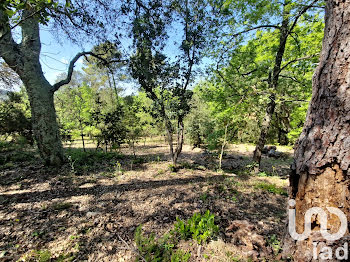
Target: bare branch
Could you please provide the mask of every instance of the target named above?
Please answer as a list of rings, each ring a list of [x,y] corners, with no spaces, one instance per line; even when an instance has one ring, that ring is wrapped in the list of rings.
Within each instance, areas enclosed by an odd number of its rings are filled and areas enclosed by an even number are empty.
[[[281,27],[276,25],[259,25],[261,26],[252,27],[254,28],[249,28],[247,29],[232,35],[232,37],[235,37],[248,32],[263,28],[270,28],[281,29]]]
[[[313,58],[319,55],[320,54],[315,54],[315,55],[304,57],[299,58],[292,60],[288,62],[282,67],[280,69],[278,73],[282,72],[283,70],[291,64],[299,61],[306,60]]]
[[[108,61],[101,56],[104,54],[96,54],[90,51],[91,52],[81,52],[76,55],[71,61],[69,65],[68,70],[67,77],[64,79],[53,85],[52,90],[52,92],[56,92],[61,86],[68,84],[71,80],[74,69],[75,64],[79,59],[80,57],[85,56],[85,57],[89,55],[94,57],[100,60],[106,65],[113,63],[122,62],[126,62],[126,60],[114,60]]]

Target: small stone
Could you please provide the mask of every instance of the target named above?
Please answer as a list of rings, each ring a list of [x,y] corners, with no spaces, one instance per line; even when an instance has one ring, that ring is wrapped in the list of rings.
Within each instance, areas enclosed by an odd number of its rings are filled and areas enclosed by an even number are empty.
[[[97,216],[99,213],[97,212],[87,212],[86,216],[89,218]]]
[[[113,229],[113,224],[112,223],[108,223],[107,226],[106,226],[109,231],[112,231]]]

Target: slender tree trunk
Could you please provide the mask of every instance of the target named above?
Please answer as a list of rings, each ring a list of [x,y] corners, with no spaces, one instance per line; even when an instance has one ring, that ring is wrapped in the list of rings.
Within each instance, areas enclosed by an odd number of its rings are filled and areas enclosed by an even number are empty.
[[[83,147],[83,151],[86,152],[85,143],[84,137],[84,133],[82,132],[81,131],[81,135]]]
[[[276,105],[275,100],[275,95],[271,95],[270,97],[270,101],[267,107],[265,116],[261,126],[261,129],[259,139],[254,152],[253,159],[254,162],[257,163],[257,169],[259,169],[261,160],[262,152],[263,149],[265,145],[268,133],[272,120]]]
[[[222,165],[222,161],[223,157],[224,149],[226,145],[227,134],[228,124],[226,124],[225,128],[224,139],[221,149],[221,151],[219,159],[219,168],[221,171]]]
[[[182,151],[184,140],[184,124],[182,119],[179,119],[178,122],[177,139],[177,143],[175,149],[174,148],[174,142],[172,128],[170,120],[165,117],[166,133],[169,146],[169,151],[173,166],[176,168],[177,162],[178,159]]]
[[[169,151],[172,162],[174,166],[176,166],[175,155],[174,156],[173,139],[172,129],[171,124],[169,119],[165,118],[166,136],[169,146]]]
[[[184,140],[184,125],[183,120],[181,117],[178,121],[178,125],[177,140],[177,144],[174,156],[174,165],[176,166],[177,161],[182,151]]]
[[[328,223],[327,228],[329,233],[334,233],[338,231],[340,222],[336,215],[330,215],[326,207],[336,207],[346,215],[348,222],[350,217],[349,187],[350,183],[349,177],[350,171],[350,88],[349,84],[350,74],[349,60],[350,54],[349,36],[350,32],[350,1],[328,0],[326,4],[325,25],[325,32],[322,51],[319,65],[315,72],[313,79],[313,94],[303,131],[296,146],[294,157],[295,158],[290,178],[290,198],[295,199],[296,225],[296,231],[301,234],[304,229],[304,217],[307,210],[313,207],[321,207],[328,215]],[[295,261],[311,261],[314,255],[313,242],[319,247],[326,245],[333,249],[333,261],[335,261],[335,248],[350,238],[348,229],[344,237],[337,241],[327,241],[317,232],[321,225],[318,216],[313,216],[310,222],[312,226],[312,233],[305,241],[294,241],[287,232],[284,244],[284,255],[292,255]],[[323,258],[319,256],[320,248],[316,252],[318,259]]]
[[[133,155],[136,160],[136,152],[135,147],[135,143],[136,142],[132,141],[132,145]]]
[[[272,90],[264,119],[262,123],[260,136],[254,152],[253,159],[257,166],[256,170],[257,172],[260,166],[261,158],[262,151],[266,142],[267,137],[270,127],[273,115],[275,111],[276,104],[275,100],[276,98],[274,93],[278,86],[278,82],[281,69],[281,66],[287,42],[288,37],[290,33],[289,28],[289,16],[290,16],[287,5],[291,2],[289,0],[285,0],[284,4],[283,17],[282,26],[281,24],[280,33],[279,46],[276,55],[275,60],[275,64],[272,73],[269,77],[268,82],[268,86],[270,90]]]

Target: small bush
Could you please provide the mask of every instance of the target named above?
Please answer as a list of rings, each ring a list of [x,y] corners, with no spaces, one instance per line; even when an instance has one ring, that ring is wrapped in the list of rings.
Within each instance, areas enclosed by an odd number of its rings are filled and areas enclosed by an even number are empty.
[[[175,232],[179,234],[182,239],[186,240],[190,239],[194,239],[199,245],[206,242],[217,234],[219,229],[217,225],[215,225],[215,215],[211,214],[209,210],[205,214],[201,215],[200,213],[195,213],[191,218],[186,221],[183,221],[177,218],[177,222],[175,225]]]
[[[168,167],[171,172],[177,172],[177,167],[174,165],[173,164],[169,164]]]
[[[276,235],[272,234],[274,235],[272,235],[268,238],[267,242],[271,247],[273,250],[275,255],[276,255],[280,252],[282,248],[281,246],[281,242],[277,239]]]
[[[180,238],[186,240],[192,239],[196,241],[200,244],[204,243],[215,236],[218,232],[218,226],[214,224],[215,216],[208,211],[204,214],[195,213],[191,218],[186,221],[183,221],[177,218],[177,222],[175,223],[174,228],[170,233],[164,235],[160,238],[156,239],[154,234],[147,236],[143,234],[141,225],[137,227],[134,237],[140,258],[139,256],[135,261],[141,261],[141,257],[145,260],[151,262],[160,262],[164,261],[177,262],[188,262],[192,254],[189,252],[185,252],[176,248]]]

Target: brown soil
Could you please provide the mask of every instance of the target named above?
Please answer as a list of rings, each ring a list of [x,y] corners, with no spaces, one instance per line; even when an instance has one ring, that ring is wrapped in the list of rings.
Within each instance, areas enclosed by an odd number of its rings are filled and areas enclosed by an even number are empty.
[[[175,173],[170,171],[166,153],[168,147],[151,144],[137,148],[137,153],[146,163],[132,164],[132,156],[115,161],[102,161],[91,168],[83,168],[77,173],[73,162],[58,170],[45,167],[37,160],[2,169],[0,173],[0,261],[34,261],[48,253],[53,261],[134,261],[137,254],[134,250],[134,231],[141,223],[146,234],[153,232],[160,236],[171,229],[177,217],[184,220],[190,217],[196,212],[204,212],[208,209],[215,214],[221,230],[217,239],[201,247],[193,243],[181,243],[183,249],[192,250],[191,261],[236,261],[232,258],[251,256],[254,260],[273,259],[274,255],[268,240],[274,237],[281,239],[284,231],[286,220],[285,204],[286,196],[266,191],[255,186],[260,183],[272,184],[284,189],[287,185],[286,177],[290,162],[290,152],[286,152],[286,158],[278,160],[263,158],[263,167],[265,172],[274,175],[270,177],[250,176],[248,172],[252,150],[250,146],[231,146],[223,162],[224,173],[215,172],[217,157],[198,149],[192,150],[189,146],[185,147],[179,163],[186,163]],[[266,246],[249,248],[247,243],[239,243],[235,239],[238,233],[245,230],[251,230],[255,235],[262,236]],[[240,231],[232,232],[232,221],[244,221],[250,225]],[[129,149],[124,149],[123,154],[130,154]]]

